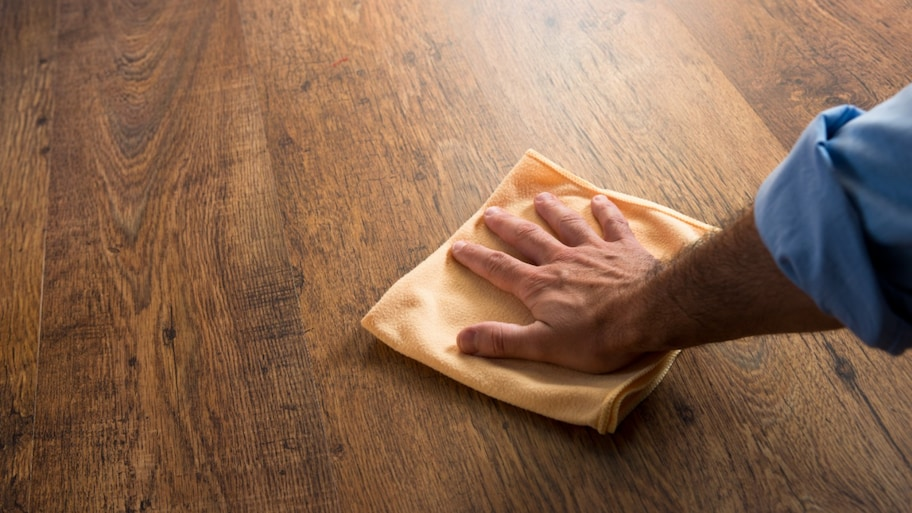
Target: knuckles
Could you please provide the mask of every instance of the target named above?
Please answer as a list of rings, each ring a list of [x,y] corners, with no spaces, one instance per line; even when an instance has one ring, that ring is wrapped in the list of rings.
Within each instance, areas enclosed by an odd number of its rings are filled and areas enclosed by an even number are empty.
[[[555,272],[545,267],[538,267],[521,279],[520,287],[523,292],[524,298],[530,298],[538,296],[547,291],[552,290],[560,289],[564,281],[565,276],[563,272]]]
[[[608,222],[614,224],[619,228],[629,231],[629,223],[627,219],[622,215],[618,211],[618,213],[614,215],[610,215],[607,219]]]
[[[487,256],[483,263],[485,269],[490,276],[503,276],[514,267],[513,258],[505,253],[495,252]]]
[[[563,234],[570,240],[564,241],[574,245],[580,244],[597,237],[597,234],[587,222],[575,212],[569,212],[559,216],[557,220],[559,227],[558,232]]]
[[[502,327],[499,326],[489,332],[489,350],[492,357],[507,357],[505,339],[505,335]]]
[[[584,219],[574,212],[568,212],[566,213],[562,213],[558,218],[558,223],[562,226],[573,229],[578,229],[591,230],[591,229]]]
[[[542,230],[539,226],[529,222],[522,222],[517,225],[514,230],[514,234],[517,239],[528,239],[535,240],[541,236]]]

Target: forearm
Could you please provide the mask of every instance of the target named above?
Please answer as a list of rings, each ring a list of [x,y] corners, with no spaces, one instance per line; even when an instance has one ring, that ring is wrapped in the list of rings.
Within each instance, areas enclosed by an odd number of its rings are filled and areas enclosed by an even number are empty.
[[[758,234],[752,210],[747,210],[734,224],[691,247],[663,266],[659,272],[644,282],[638,296],[634,325],[642,329],[639,343],[654,350],[681,348],[763,334],[827,330],[841,327],[839,322],[820,311],[810,298],[781,273]]]

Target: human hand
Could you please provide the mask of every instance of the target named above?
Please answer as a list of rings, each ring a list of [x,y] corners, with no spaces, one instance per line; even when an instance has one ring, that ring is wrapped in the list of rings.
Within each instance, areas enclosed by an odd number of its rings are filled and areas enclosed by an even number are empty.
[[[456,260],[497,287],[516,296],[531,312],[536,321],[526,326],[500,322],[485,322],[463,329],[457,336],[458,347],[463,353],[486,357],[523,359],[546,362],[590,373],[609,372],[622,367],[650,349],[642,345],[644,328],[636,317],[636,303],[640,286],[659,263],[636,239],[618,208],[603,195],[592,198],[592,211],[604,234],[600,237],[580,215],[549,193],[541,193],[534,200],[536,211],[557,234],[558,239],[532,222],[518,218],[496,207],[489,208],[484,215],[485,224],[505,242],[519,251],[530,263],[480,245],[457,241],[450,250]]]

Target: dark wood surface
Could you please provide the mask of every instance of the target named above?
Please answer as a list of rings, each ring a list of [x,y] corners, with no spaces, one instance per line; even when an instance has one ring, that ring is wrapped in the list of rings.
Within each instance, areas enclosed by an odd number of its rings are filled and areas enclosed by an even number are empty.
[[[55,7],[53,1],[9,2],[0,0],[0,511],[15,511],[27,504],[33,458],[33,436],[35,427],[37,362],[39,348],[44,235],[48,205],[47,201],[49,140],[52,121],[52,96],[50,88],[54,65],[55,31]]]
[[[357,321],[393,282],[432,253],[479,205],[529,146],[597,184],[653,200],[709,222],[722,223],[743,206],[817,111],[848,101],[868,108],[899,90],[912,76],[912,7],[906,2],[691,0],[602,1],[298,0],[0,0],[0,402],[0,511],[903,511],[912,501],[912,360],[867,349],[847,332],[757,338],[688,350],[660,386],[611,436],[550,420],[492,400],[395,353],[361,329]]]

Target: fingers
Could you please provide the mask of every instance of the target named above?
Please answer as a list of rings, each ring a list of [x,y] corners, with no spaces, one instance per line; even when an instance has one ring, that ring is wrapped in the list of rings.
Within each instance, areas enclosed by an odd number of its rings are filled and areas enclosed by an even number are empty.
[[[547,232],[534,223],[516,217],[497,207],[491,207],[485,211],[485,224],[503,240],[518,250],[531,261],[538,264],[548,261],[551,254],[560,249],[560,244]],[[542,193],[535,197],[535,207],[537,212],[557,234],[560,241],[564,245],[574,247],[582,245],[599,236],[580,215],[550,193]],[[595,195],[592,200],[592,213],[604,231],[603,239],[610,242],[634,236],[627,221],[616,205],[603,195]]]
[[[627,238],[633,238],[634,236],[626,219],[615,204],[606,197],[602,195],[596,195],[592,200],[591,208],[594,216],[602,228],[604,241],[613,242]]]
[[[461,352],[465,354],[494,358],[509,358],[542,361],[550,361],[553,356],[549,350],[549,346],[544,342],[548,334],[547,327],[544,323],[538,321],[526,326],[499,322],[485,322],[462,330],[457,336],[457,344]]]
[[[514,295],[519,296],[518,284],[522,283],[524,278],[530,271],[531,266],[499,251],[495,251],[481,245],[467,243],[463,241],[457,241],[452,245],[451,254],[456,260],[476,274],[490,282],[497,287]]]
[[[561,242],[568,246],[579,246],[598,237],[596,233],[578,213],[568,207],[556,197],[549,193],[541,193],[535,197],[534,203],[537,212],[557,234]]]
[[[548,325],[540,321],[524,326],[498,322],[485,322],[462,330],[457,336],[457,345],[461,353],[482,357],[518,359],[548,363],[592,374],[614,371],[628,364],[637,357],[640,353],[613,352],[609,355],[589,350],[583,345],[578,344],[574,347],[565,337],[557,337]]]
[[[497,207],[492,207],[485,210],[484,217],[486,226],[505,242],[516,249],[535,264],[541,264],[549,260],[551,254],[563,246],[552,235],[534,223],[515,216]]]

